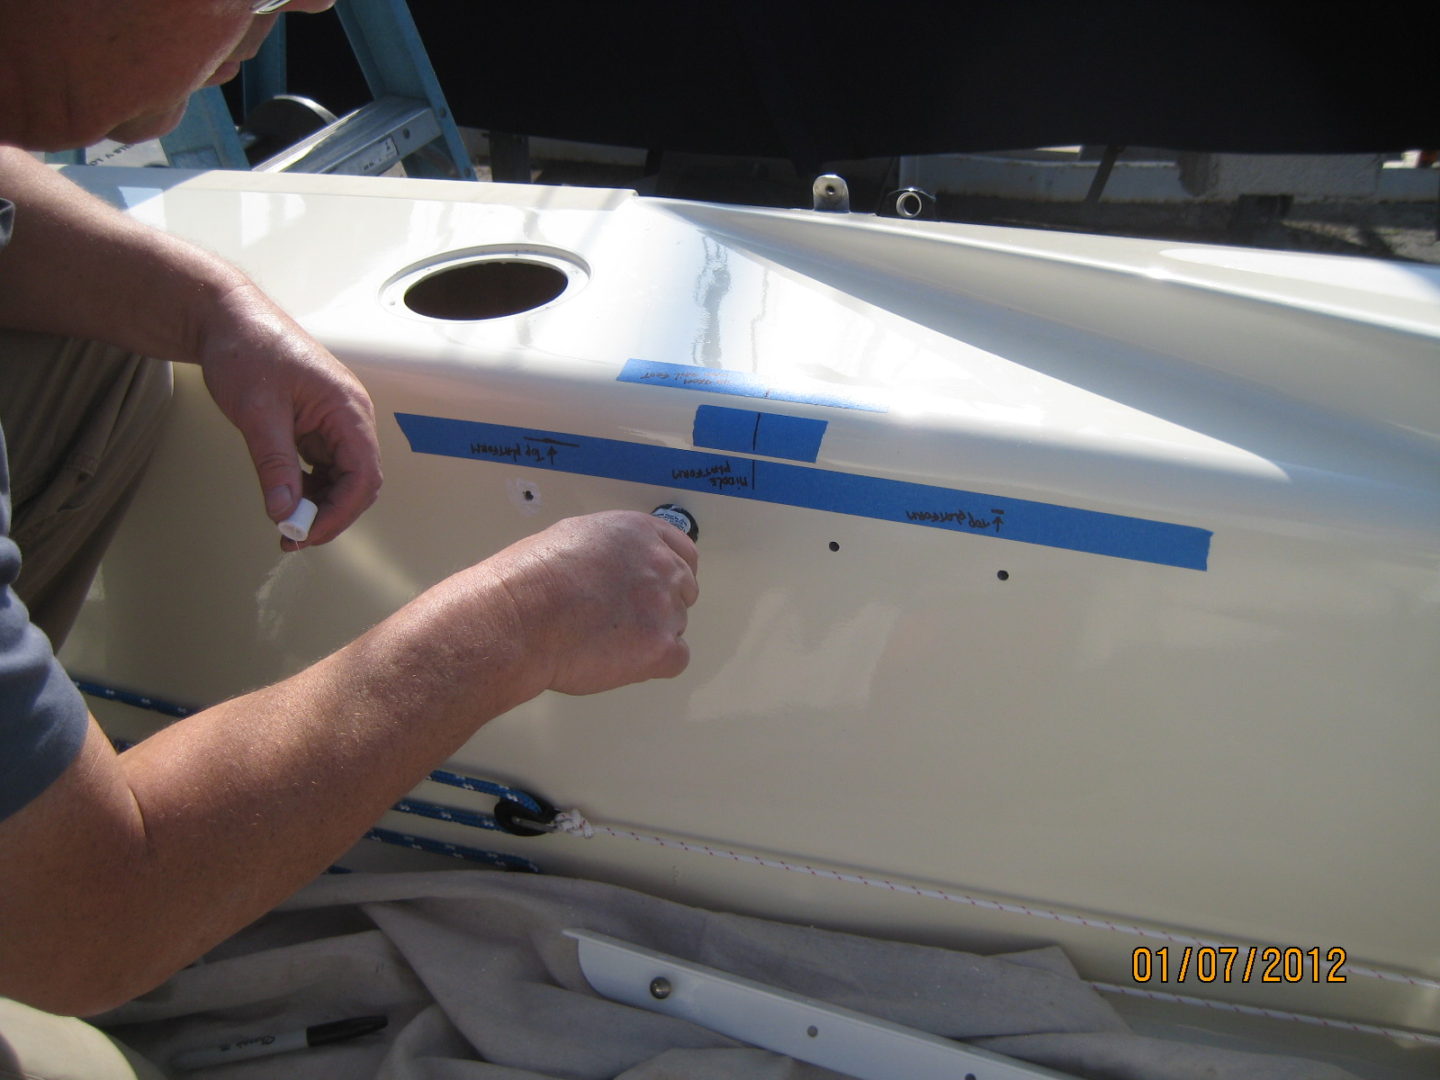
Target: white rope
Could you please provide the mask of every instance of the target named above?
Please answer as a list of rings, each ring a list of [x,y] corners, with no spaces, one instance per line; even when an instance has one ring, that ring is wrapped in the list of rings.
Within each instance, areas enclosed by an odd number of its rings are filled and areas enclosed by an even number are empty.
[[[858,873],[836,871],[653,834],[643,834],[606,825],[595,825],[574,809],[560,813],[555,823],[557,830],[588,839],[599,833],[647,844],[724,858],[741,863],[802,873],[818,878],[885,889],[896,892],[1010,914],[1015,914],[1177,944],[1213,948],[1226,947],[1221,944],[1189,935],[1061,912],[1010,902],[1005,902],[891,881]],[[1440,981],[1396,972],[1347,964],[1344,973],[1431,990],[1440,990]]]
[[[1440,1036],[1347,1021],[1338,1020],[1259,1007],[1186,996],[1163,992],[1090,981],[1090,987],[1102,992],[1201,1007],[1259,1017],[1297,1022],[1325,1028],[1389,1037],[1434,1046],[1440,1046]]]
[[[594,838],[595,830],[579,811],[571,809],[559,812],[550,826],[556,831],[586,839]]]

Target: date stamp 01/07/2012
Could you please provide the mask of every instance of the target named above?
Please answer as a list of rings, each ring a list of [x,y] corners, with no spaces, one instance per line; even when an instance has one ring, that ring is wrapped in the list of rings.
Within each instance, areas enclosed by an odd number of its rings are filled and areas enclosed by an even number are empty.
[[[1182,947],[1136,947],[1132,954],[1132,979],[1138,984],[1224,983],[1345,983],[1347,979],[1343,969],[1347,959],[1346,949],[1338,946],[1314,947],[1186,945]]]

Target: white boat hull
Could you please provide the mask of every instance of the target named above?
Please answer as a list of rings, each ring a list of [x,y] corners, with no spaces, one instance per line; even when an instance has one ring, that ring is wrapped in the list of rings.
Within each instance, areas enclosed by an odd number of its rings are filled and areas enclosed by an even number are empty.
[[[585,814],[597,834],[518,839],[393,813],[388,828],[526,855],[545,869],[632,884],[685,902],[969,948],[1059,941],[1090,980],[1113,985],[1440,1036],[1440,860],[1433,842],[1440,798],[1440,274],[1401,264],[641,199],[625,192],[303,177],[76,169],[69,176],[243,266],[366,382],[380,415],[387,484],[378,505],[330,547],[281,556],[238,436],[220,421],[194,371],[181,371],[170,430],[63,659],[77,677],[197,706],[273,681],[345,642],[438,578],[564,515],[679,502],[699,519],[702,571],[686,675],[588,699],[547,695],[480,730],[448,767],[512,784]],[[548,265],[565,292],[530,312],[485,320],[433,319],[405,306],[405,285],[455,258]],[[1192,1022],[1425,1074],[1440,1068],[1440,1045],[1208,1012]],[[114,735],[143,736],[161,717],[103,701],[95,708]],[[347,865],[399,865],[426,857],[365,844]],[[1236,947],[1230,971],[1202,980],[1205,947]],[[485,809],[487,799],[425,784],[418,797]],[[1144,1023],[1171,1024],[1168,1003],[1121,1004]]]

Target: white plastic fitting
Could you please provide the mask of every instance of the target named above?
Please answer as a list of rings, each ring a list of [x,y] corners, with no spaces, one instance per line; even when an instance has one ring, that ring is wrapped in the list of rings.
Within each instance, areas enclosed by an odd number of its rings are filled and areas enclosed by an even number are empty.
[[[296,542],[302,542],[306,540],[319,508],[312,500],[302,497],[296,508],[288,518],[277,525],[280,532],[286,538]]]

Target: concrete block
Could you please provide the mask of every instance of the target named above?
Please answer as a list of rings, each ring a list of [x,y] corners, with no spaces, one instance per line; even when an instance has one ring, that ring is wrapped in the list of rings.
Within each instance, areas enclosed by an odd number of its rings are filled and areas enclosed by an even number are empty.
[[[1369,198],[1376,194],[1382,162],[1380,154],[1319,155],[1208,154],[1185,153],[1179,159],[1181,183],[1192,195],[1223,199],[1237,198],[1246,195],[1289,195],[1301,200],[1318,198]]]

